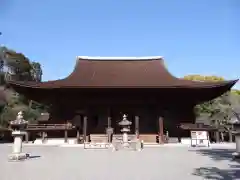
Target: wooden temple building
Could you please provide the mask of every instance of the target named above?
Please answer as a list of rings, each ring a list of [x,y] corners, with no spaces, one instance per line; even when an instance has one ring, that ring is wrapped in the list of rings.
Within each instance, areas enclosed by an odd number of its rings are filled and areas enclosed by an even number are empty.
[[[19,93],[24,95],[28,98],[33,100],[50,106],[49,119],[43,124],[69,124],[74,128],[69,131],[67,136],[65,131],[54,131],[48,132],[48,137],[62,137],[66,136],[75,137],[83,134],[84,141],[93,141],[94,136],[106,134],[106,127],[112,127],[115,135],[121,133],[118,124],[122,119],[123,114],[127,114],[128,120],[132,122],[131,130],[130,134],[135,134],[145,141],[152,142],[156,142],[158,137],[160,142],[164,141],[164,136],[167,132],[170,137],[177,137],[186,136],[186,132],[179,127],[181,123],[195,123],[195,115],[193,109],[195,105],[215,98],[230,90],[238,80],[215,82],[205,82],[185,80],[174,76],[170,73],[164,65],[163,57],[77,57],[77,61],[73,71],[67,78],[51,81],[34,83],[32,82],[22,82],[10,81],[9,84]],[[44,131],[44,125],[42,125],[40,130]]]

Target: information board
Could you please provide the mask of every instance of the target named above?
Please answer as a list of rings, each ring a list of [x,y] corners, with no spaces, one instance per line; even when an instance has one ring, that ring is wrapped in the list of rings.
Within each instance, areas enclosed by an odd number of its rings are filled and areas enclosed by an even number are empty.
[[[209,142],[210,144],[209,139],[208,132],[206,131],[191,131],[191,146],[205,145],[209,146]]]

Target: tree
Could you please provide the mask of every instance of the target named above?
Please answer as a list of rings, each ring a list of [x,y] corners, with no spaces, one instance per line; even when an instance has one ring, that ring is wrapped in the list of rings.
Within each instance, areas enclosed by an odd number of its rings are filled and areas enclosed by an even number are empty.
[[[235,89],[234,88],[231,92],[236,95],[240,95],[240,90]]]
[[[210,76],[196,75],[186,75],[188,76],[184,76],[184,79],[188,80],[199,81],[223,81],[224,79],[223,77],[215,76]]]
[[[8,68],[8,73],[13,74],[16,79],[14,80],[21,80],[19,81],[26,80],[32,80],[31,73],[32,68],[30,63],[29,59],[22,54],[23,53],[18,53],[12,50],[10,50],[8,49],[5,53],[5,63]]]
[[[41,82],[42,76],[42,71],[40,63],[36,62],[32,62],[31,65],[31,75],[33,80],[37,82]]]
[[[207,114],[209,119],[205,119],[211,123],[209,124],[213,124],[218,128],[223,127],[228,131],[230,139],[232,139],[231,130],[229,123],[231,119],[236,113],[237,110],[240,105],[240,98],[239,94],[240,94],[238,90],[233,90],[235,91],[228,92],[219,97],[216,98],[210,101],[200,104],[195,107],[195,112],[197,117],[202,116]],[[184,77],[184,79],[198,81],[223,81],[224,79],[223,77],[213,76],[190,75],[189,75]],[[216,132],[216,138],[218,142],[219,140],[219,134],[220,133]],[[221,132],[221,138],[223,141],[223,132]]]
[[[5,58],[6,47],[0,47],[0,85],[5,84],[5,79],[4,66],[5,62],[4,64]]]
[[[0,85],[3,86],[7,83],[8,80],[27,81],[34,81],[38,82],[41,81],[42,71],[40,63],[36,62],[31,62],[24,54],[11,50],[6,47],[0,47],[0,70],[1,80],[2,80]],[[46,111],[46,107],[36,102],[34,102],[15,92],[11,89],[6,86],[5,89],[5,93],[7,97],[7,103],[0,108],[0,126],[7,126],[9,120],[14,120],[16,117],[18,111],[24,111],[26,120],[33,121],[37,119],[41,112]]]
[[[36,62],[31,62],[24,54],[11,50],[6,47],[0,47],[0,71],[4,73],[4,75],[8,77],[8,80],[10,77],[10,80],[26,81],[41,81],[42,71],[40,63]]]

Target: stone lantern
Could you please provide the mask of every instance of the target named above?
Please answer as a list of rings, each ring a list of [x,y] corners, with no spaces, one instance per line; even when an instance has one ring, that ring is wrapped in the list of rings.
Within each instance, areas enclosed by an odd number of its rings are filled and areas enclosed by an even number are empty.
[[[231,133],[233,133],[235,137],[236,147],[236,151],[237,152],[233,153],[233,156],[236,158],[240,158],[240,121],[236,118],[234,122],[232,119],[233,128],[233,132]]]
[[[12,152],[9,156],[8,158],[10,161],[14,161],[25,160],[28,156],[27,154],[22,152],[22,143],[23,137],[26,133],[25,131],[27,127],[28,123],[28,121],[25,121],[23,117],[23,113],[21,110],[17,115],[16,120],[11,121],[10,123],[10,127],[11,127],[13,131],[12,130],[12,135],[14,138],[14,142]]]
[[[122,127],[121,132],[123,133],[122,137],[123,147],[129,147],[128,136],[129,131],[130,133],[130,125],[133,123],[127,120],[127,116],[125,113],[123,116],[123,120],[119,122],[119,126],[120,126]]]

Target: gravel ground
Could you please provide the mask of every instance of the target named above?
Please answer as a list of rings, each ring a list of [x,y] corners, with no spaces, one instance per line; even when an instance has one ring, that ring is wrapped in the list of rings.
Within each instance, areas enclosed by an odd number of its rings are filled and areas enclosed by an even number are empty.
[[[85,150],[80,147],[62,147],[40,146],[25,146],[23,151],[30,153],[31,159],[21,162],[8,162],[7,157],[11,150],[11,146],[6,144],[0,144],[0,180],[98,180],[169,180],[182,179],[180,180],[211,179],[240,179],[240,165],[238,162],[231,160],[231,154],[234,150],[234,146],[216,146],[209,148],[170,147],[159,147],[145,148],[142,152],[124,151],[112,152],[108,150]]]

